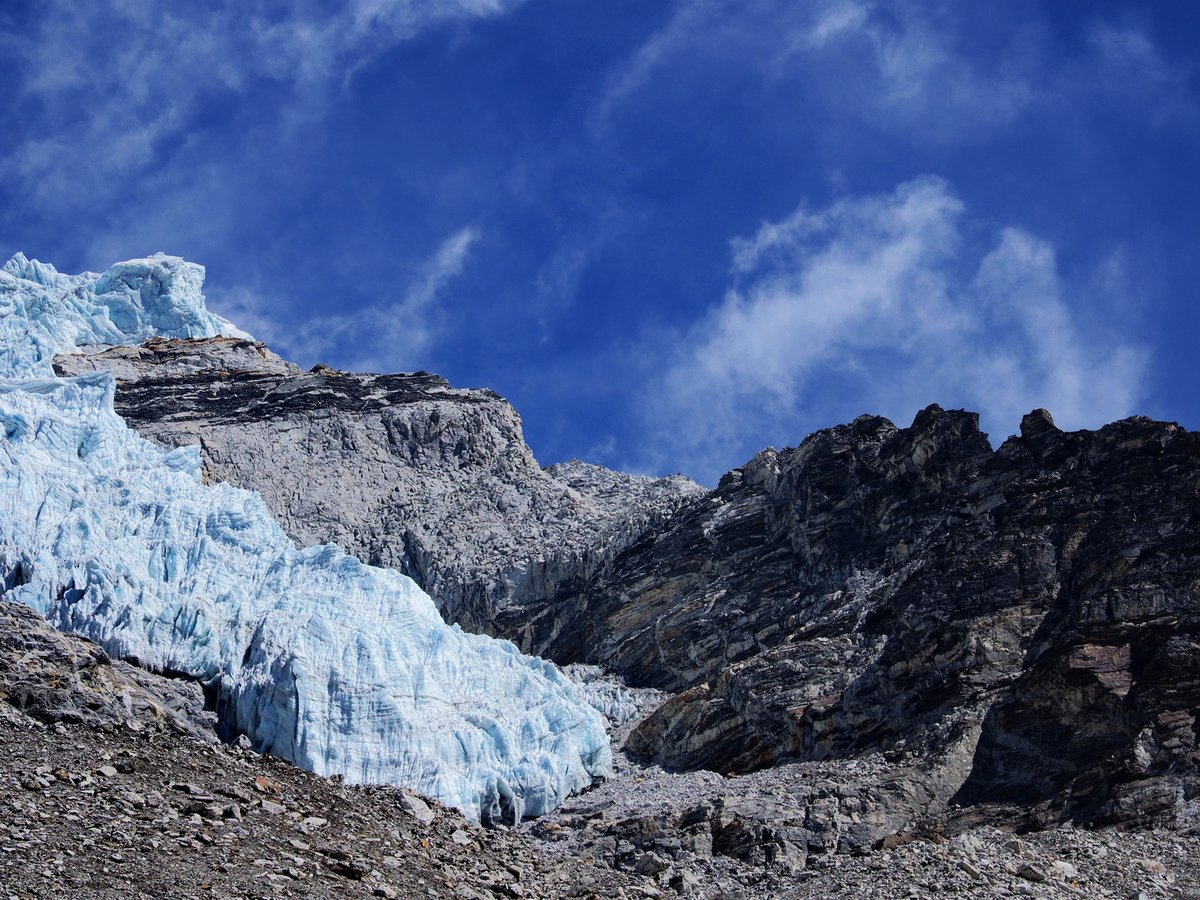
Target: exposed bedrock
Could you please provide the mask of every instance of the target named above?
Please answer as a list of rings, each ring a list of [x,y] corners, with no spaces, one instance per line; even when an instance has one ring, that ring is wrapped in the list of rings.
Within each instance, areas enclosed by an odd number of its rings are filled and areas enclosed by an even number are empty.
[[[630,748],[666,767],[745,771],[787,760],[833,759],[875,750],[905,758],[955,749],[943,770],[961,773],[939,792],[943,802],[1020,804],[1033,819],[1130,820],[1161,814],[1196,816],[1196,717],[1200,699],[1200,529],[1200,438],[1175,425],[1135,417],[1092,432],[1062,433],[1043,410],[1025,417],[1021,434],[992,451],[973,414],[929,407],[905,430],[875,416],[814,434],[796,449],[763,452],[727,477],[705,501],[684,508],[661,530],[632,546],[577,593],[560,596],[530,628],[532,649],[563,661],[580,660],[606,665],[639,683],[680,691],[632,734]]]
[[[1066,818],[1093,823],[1198,818],[1197,719],[1200,703],[1200,437],[1174,425],[1134,417],[1091,432],[1062,432],[1043,410],[1026,416],[1019,434],[994,451],[974,414],[930,406],[906,429],[871,415],[813,434],[796,448],[763,451],[707,493],[684,479],[639,479],[579,463],[541,470],[523,442],[518,414],[494,393],[458,390],[427,374],[380,376],[298,371],[249,341],[186,341],[58,359],[60,372],[104,365],[119,375],[118,409],[140,432],[170,446],[200,442],[209,476],[259,490],[292,535],[305,542],[336,540],[367,559],[412,573],[463,626],[513,638],[524,650],[559,661],[599,664],[639,684],[679,693],[632,732],[629,749],[668,768],[746,772],[788,761],[831,761],[878,752],[914,773],[899,809],[937,815],[952,807],[998,811],[1034,825]]]
[[[657,479],[631,476],[576,461],[542,469],[524,441],[520,417],[508,402],[492,391],[452,388],[445,379],[424,372],[392,375],[350,374],[319,366],[307,374],[256,342],[215,337],[207,340],[153,340],[139,347],[116,347],[56,358],[56,371],[64,375],[107,369],[118,379],[116,410],[143,435],[169,447],[200,444],[206,478],[258,491],[289,534],[303,545],[333,541],[365,561],[407,573],[431,594],[448,619],[470,630],[493,633],[497,609],[534,603],[580,580],[633,539],[703,489],[683,477]]]

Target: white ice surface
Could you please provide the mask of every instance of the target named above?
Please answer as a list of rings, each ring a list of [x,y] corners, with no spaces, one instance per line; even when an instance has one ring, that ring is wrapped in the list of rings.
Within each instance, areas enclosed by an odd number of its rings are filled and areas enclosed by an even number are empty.
[[[205,679],[217,689],[228,725],[248,735],[256,747],[323,774],[342,773],[350,782],[392,782],[426,792],[476,818],[543,813],[612,768],[603,720],[553,664],[523,656],[511,643],[466,633],[443,622],[429,597],[404,575],[364,564],[329,545],[299,550],[282,532],[257,494],[222,485],[202,486],[198,448],[167,452],[135,435],[113,411],[114,382],[106,373],[59,380],[49,366],[54,354],[80,345],[138,343],[148,337],[248,336],[204,308],[202,267],[163,255],[119,264],[101,275],[66,276],[18,254],[0,272],[0,569],[4,597],[34,606],[59,628],[91,636],[115,655]]]

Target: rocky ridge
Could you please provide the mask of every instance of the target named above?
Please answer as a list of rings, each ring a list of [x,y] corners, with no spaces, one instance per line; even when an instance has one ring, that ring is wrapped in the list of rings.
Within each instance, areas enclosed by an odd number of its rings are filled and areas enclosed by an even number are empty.
[[[1047,894],[1118,882],[1115,871],[1077,883],[1036,847],[1061,848],[1072,833],[1104,859],[1112,839],[1057,828],[1156,828],[1159,855],[1193,845],[1198,816],[1200,672],[1200,438],[1173,424],[1134,418],[1091,432],[1061,432],[1043,410],[1027,415],[1020,433],[994,450],[973,414],[929,407],[907,429],[871,415],[813,435],[796,448],[764,451],[708,493],[680,481],[638,480],[579,463],[539,470],[521,439],[517,415],[493,394],[457,391],[433,375],[352,376],[320,368],[303,374],[252,342],[186,341],[58,358],[63,374],[101,366],[119,373],[118,407],[142,433],[169,445],[201,442],[209,474],[262,490],[281,518],[305,540],[336,538],[425,577],[463,624],[512,638],[528,651],[621,674],[633,684],[668,691],[626,727],[628,758],[619,777],[532,825],[533,836],[684,894],[704,883],[739,896],[801,895],[812,873],[853,869],[878,889],[895,887],[885,874],[845,861],[863,852],[971,879],[998,859],[987,884],[996,895]],[[996,829],[1050,829],[1020,851],[1041,881],[1010,866]],[[383,528],[355,520],[362,503],[381,503]],[[958,852],[977,838],[986,848],[983,868]],[[1188,895],[1151,878],[1150,895]]]
[[[1172,424],[1132,418],[1093,432],[1061,432],[1043,410],[1025,417],[1020,434],[993,451],[973,414],[930,407],[906,430],[876,416],[815,434],[795,449],[765,452],[726,477],[709,497],[680,511],[666,526],[633,545],[584,588],[555,598],[541,622],[525,623],[533,650],[560,661],[587,661],[626,675],[633,682],[678,692],[632,733],[630,749],[669,768],[745,772],[788,761],[848,759],[871,753],[924,761],[912,789],[931,796],[925,815],[942,815],[953,802],[1043,825],[1065,820],[1098,824],[1166,818],[1197,822],[1200,778],[1196,720],[1200,690],[1200,437]]]
[[[542,470],[523,440],[520,417],[503,398],[491,391],[458,389],[430,373],[379,375],[343,373],[320,365],[307,374],[258,343],[242,339],[217,338],[192,340],[152,340],[139,347],[83,348],[91,352],[56,357],[55,372],[66,376],[106,370],[118,378],[117,411],[144,436],[170,448],[199,444],[207,478],[258,491],[287,532],[302,545],[332,542],[369,563],[400,570],[413,578],[435,598],[446,617],[470,630],[492,633],[497,609],[534,604],[596,570],[632,540],[704,491],[688,479],[629,476],[576,461]]]

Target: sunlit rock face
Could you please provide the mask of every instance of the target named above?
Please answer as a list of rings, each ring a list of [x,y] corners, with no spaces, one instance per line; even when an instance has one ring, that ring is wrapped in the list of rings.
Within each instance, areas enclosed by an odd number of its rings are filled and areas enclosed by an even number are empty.
[[[244,351],[250,336],[204,309],[201,266],[160,255],[118,264],[101,275],[68,276],[18,255],[0,271],[0,567],[4,597],[34,607],[60,628],[91,636],[114,654],[209,682],[228,730],[248,734],[256,747],[325,774],[342,773],[349,781],[390,781],[422,790],[480,818],[509,818],[546,811],[611,768],[610,753],[601,718],[552,664],[524,656],[512,644],[448,627],[425,592],[403,574],[365,564],[329,544],[301,550],[279,527],[259,495],[224,484],[202,484],[200,450],[189,446],[169,452],[133,433],[113,411],[114,379],[107,371],[57,378],[50,364],[55,355],[100,345],[135,344],[154,337],[188,339],[227,336]]]
[[[219,338],[166,341],[60,355],[54,365],[64,376],[109,370],[119,381],[115,408],[138,433],[168,448],[200,445],[205,478],[258,491],[286,532],[303,545],[331,541],[364,560],[409,574],[431,595],[445,617],[466,629],[511,638],[526,650],[533,633],[556,614],[548,600],[578,584],[683,505],[705,492],[685,477],[652,478],[625,474],[577,461],[541,468],[524,440],[521,419],[509,402],[491,390],[457,388],[429,373],[371,374],[342,372],[321,365],[306,373],[253,341]]]

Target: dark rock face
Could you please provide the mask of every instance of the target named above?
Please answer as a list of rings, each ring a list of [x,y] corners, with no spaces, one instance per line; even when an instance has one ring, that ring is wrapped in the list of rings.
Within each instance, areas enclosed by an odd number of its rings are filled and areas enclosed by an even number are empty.
[[[257,344],[219,339],[118,348],[57,361],[63,373],[109,368],[120,378],[117,407],[141,433],[169,446],[200,442],[209,476],[260,491],[290,533],[305,543],[335,540],[371,561],[407,570],[431,592],[450,617],[558,661],[596,663],[643,685],[678,692],[632,732],[627,746],[645,760],[678,770],[749,772],[789,761],[821,763],[878,754],[910,773],[871,802],[875,836],[911,815],[1014,816],[1032,826],[1067,818],[1090,823],[1200,819],[1200,711],[1200,437],[1173,425],[1134,417],[1093,432],[1062,433],[1044,410],[1028,415],[1018,436],[993,451],[974,414],[929,407],[906,429],[874,416],[816,433],[794,449],[764,451],[706,493],[682,479],[638,479],[579,463],[541,470],[523,442],[517,413],[494,393],[459,390],[428,374],[382,376],[298,370]],[[711,835],[733,848],[765,842],[784,819],[728,812],[725,805],[711,810]]]
[[[520,417],[503,398],[491,391],[452,388],[445,379],[423,372],[393,375],[350,374],[319,366],[306,374],[258,343],[218,337],[210,340],[153,340],[140,347],[117,347],[57,358],[55,367],[62,376],[109,370],[117,379],[116,409],[140,434],[168,447],[199,444],[207,478],[258,491],[287,532],[303,545],[334,542],[366,561],[408,573],[435,598],[446,617],[472,630],[495,633],[496,609],[537,604],[564,582],[576,582],[702,489],[683,477],[659,479],[631,476],[577,462],[541,469],[523,439]]]
[[[0,719],[11,719],[15,713],[49,725],[77,724],[96,729],[164,730],[215,743],[216,716],[206,710],[204,693],[198,683],[185,679],[171,679],[110,658],[101,647],[83,638],[58,632],[36,612],[20,604],[0,600]]]
[[[764,452],[727,476],[711,495],[684,508],[664,528],[635,544],[575,593],[560,594],[528,637],[531,649],[559,660],[599,663],[642,683],[680,692],[632,733],[630,748],[667,767],[746,771],[788,760],[829,760],[875,750],[899,756],[948,754],[940,794],[963,804],[1022,803],[1041,821],[1066,816],[1091,822],[1137,819],[1167,811],[1193,817],[1199,788],[1196,719],[1200,696],[1200,437],[1173,425],[1134,418],[1091,432],[1061,433],[1043,410],[1026,417],[1020,434],[993,453],[973,414],[930,407],[906,430],[873,416],[815,434],[794,450]]]

